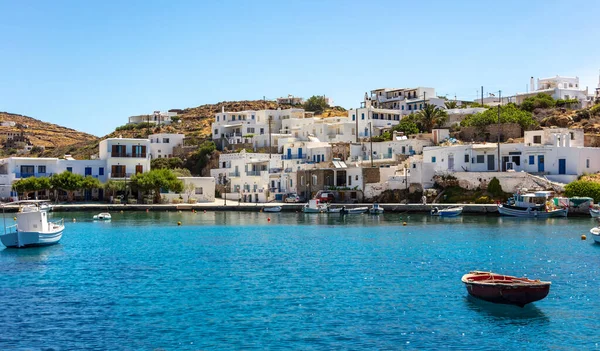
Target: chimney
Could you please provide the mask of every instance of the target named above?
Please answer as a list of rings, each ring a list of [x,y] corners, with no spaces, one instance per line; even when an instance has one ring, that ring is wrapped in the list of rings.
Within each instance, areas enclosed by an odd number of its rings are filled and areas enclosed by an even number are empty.
[[[530,80],[530,92],[536,91],[535,90],[534,77],[531,77]]]
[[[222,113],[226,112],[224,110],[224,106],[222,106]]]

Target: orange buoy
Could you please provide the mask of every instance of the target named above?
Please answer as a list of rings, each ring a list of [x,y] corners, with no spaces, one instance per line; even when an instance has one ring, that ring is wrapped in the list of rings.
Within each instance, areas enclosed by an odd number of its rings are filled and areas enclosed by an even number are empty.
[[[269,223],[271,221],[270,217],[268,217],[267,220]]]
[[[181,222],[179,220],[177,223],[178,226],[181,226]]]
[[[587,238],[585,234],[584,233],[581,237],[581,240],[586,240]]]
[[[403,222],[403,226],[406,226],[407,224],[407,222]]]

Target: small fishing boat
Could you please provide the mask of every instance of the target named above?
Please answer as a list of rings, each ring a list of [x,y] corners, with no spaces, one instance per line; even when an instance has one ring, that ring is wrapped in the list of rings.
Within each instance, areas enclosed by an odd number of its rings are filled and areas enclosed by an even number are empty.
[[[558,208],[548,199],[552,196],[552,192],[548,191],[538,191],[540,192],[522,194],[517,192],[507,203],[498,205],[498,210],[501,215],[517,217],[539,218],[562,217],[566,217],[568,213],[568,207]]]
[[[345,209],[345,205],[344,207],[336,207],[336,208],[328,206],[327,209],[327,213],[340,213]]]
[[[523,308],[525,305],[545,298],[549,293],[551,282],[547,281],[534,280],[499,274],[489,272],[473,271],[462,276],[462,281],[466,286],[468,293],[472,296],[479,299],[494,303],[515,305]]]
[[[310,199],[308,203],[304,205],[303,210],[304,213],[322,213],[327,212],[327,208],[328,208],[326,204],[321,203],[319,199]]]
[[[600,209],[596,208],[591,208],[590,207],[589,212],[592,218],[600,218]]]
[[[590,234],[591,234],[593,238],[596,243],[600,243],[600,225],[599,227],[595,227],[590,230]]]
[[[104,212],[97,215],[94,215],[93,218],[95,220],[111,220],[111,216],[110,213]]]
[[[340,212],[340,214],[344,215],[347,214],[362,214],[368,211],[370,209],[367,207],[362,207],[352,208],[346,209],[344,206]]]
[[[1,243],[7,247],[22,248],[36,246],[44,246],[56,244],[61,240],[64,229],[64,223],[63,219],[52,222],[48,221],[48,212],[40,209],[39,203],[24,202],[16,216],[16,224],[5,228],[4,234],[0,236]]]
[[[463,207],[454,207],[442,209],[441,210],[437,207],[434,207],[431,211],[431,215],[433,216],[448,217],[455,217],[461,215],[463,210]]]
[[[378,206],[380,205],[376,203],[369,209],[369,213],[375,215],[379,214],[383,214],[384,213],[384,209],[380,206]]]
[[[282,208],[281,206],[268,206],[270,207],[265,207],[261,210],[264,212],[272,213],[277,212],[281,212]]]

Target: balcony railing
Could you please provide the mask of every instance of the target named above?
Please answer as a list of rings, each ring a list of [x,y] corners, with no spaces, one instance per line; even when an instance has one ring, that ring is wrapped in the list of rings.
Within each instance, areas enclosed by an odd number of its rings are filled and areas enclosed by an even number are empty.
[[[132,173],[109,173],[109,178],[127,178],[131,177]]]
[[[145,153],[127,153],[115,152],[111,152],[111,157],[122,157],[141,158],[146,158],[147,154]]]
[[[280,168],[271,168],[270,170],[269,168],[269,173],[273,174],[274,173],[281,173],[282,171],[282,169]]]
[[[49,177],[53,175],[53,173],[15,173],[15,178],[19,178],[38,177]]]
[[[259,176],[261,175],[261,171],[246,171],[246,175],[249,176]]]
[[[303,160],[305,155],[282,155],[282,159],[285,160],[295,160],[299,159]]]
[[[240,173],[238,172],[229,172],[229,177],[239,177],[240,175]]]

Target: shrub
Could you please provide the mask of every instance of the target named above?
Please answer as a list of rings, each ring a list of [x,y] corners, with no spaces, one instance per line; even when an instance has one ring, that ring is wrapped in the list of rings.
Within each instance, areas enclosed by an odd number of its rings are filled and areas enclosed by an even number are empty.
[[[590,109],[590,113],[595,116],[600,116],[600,104],[597,104]]]
[[[556,102],[549,94],[540,93],[535,96],[527,98],[524,100],[520,107],[523,110],[531,112],[536,109],[541,108],[548,108],[556,106]]]
[[[481,196],[474,200],[475,204],[488,204],[493,203],[492,199],[489,198],[491,197],[485,196]]]
[[[495,197],[498,197],[503,195],[504,193],[502,189],[501,185],[499,181],[495,176],[489,183],[487,189],[487,191]]]
[[[600,183],[589,181],[578,180],[570,183],[565,186],[565,196],[570,197],[592,197],[596,203],[600,202]]]

